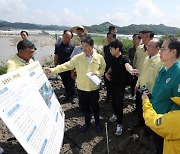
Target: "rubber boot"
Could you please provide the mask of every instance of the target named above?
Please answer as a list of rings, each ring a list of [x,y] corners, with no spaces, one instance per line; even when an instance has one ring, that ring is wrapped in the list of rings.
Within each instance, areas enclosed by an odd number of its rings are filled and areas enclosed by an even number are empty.
[[[100,121],[99,114],[94,114],[95,124],[97,132],[100,133],[103,131],[101,125],[100,126]]]
[[[86,132],[90,125],[90,114],[86,114],[85,117],[85,123],[80,129],[81,132]]]

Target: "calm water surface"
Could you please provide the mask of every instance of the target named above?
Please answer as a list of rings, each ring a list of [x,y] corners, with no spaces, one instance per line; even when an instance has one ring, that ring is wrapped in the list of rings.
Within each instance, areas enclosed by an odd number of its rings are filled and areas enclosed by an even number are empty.
[[[7,60],[11,58],[11,57],[17,53],[16,45],[11,41],[13,39],[9,38],[0,38],[0,62],[2,63],[6,63]],[[39,47],[37,45],[37,50],[35,56],[35,60],[37,60],[41,62],[42,62],[43,59],[46,59],[44,58],[52,55],[53,57],[54,53],[54,48],[53,44],[52,46],[47,45],[49,46]]]

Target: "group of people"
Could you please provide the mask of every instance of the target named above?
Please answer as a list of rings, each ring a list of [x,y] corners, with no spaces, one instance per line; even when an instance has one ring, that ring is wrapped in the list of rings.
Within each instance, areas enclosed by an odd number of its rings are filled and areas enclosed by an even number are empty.
[[[114,32],[109,32],[108,36],[111,37],[112,36],[113,42],[109,37],[107,40],[110,44],[108,50],[110,50],[113,62],[111,63],[109,68],[106,67],[104,58],[94,50],[94,41],[90,36],[86,36],[81,38],[82,46],[82,50],[83,52],[73,57],[68,57],[70,60],[54,68],[45,68],[45,72],[50,73],[60,73],[69,71],[69,75],[66,78],[70,77],[70,70],[76,70],[76,81],[78,92],[79,104],[81,108],[84,113],[85,120],[85,124],[81,127],[80,131],[85,132],[88,128],[90,124],[91,114],[91,107],[95,120],[95,125],[98,132],[102,132],[102,128],[99,122],[99,106],[98,102],[99,98],[99,86],[95,85],[87,76],[85,73],[92,72],[92,75],[96,75],[99,77],[103,76],[105,72],[105,66],[107,71],[105,76],[108,81],[112,78],[113,88],[113,92],[112,101],[114,111],[115,113],[117,109],[118,116],[117,122],[117,128],[115,134],[119,136],[122,134],[123,126],[122,122],[123,112],[123,100],[127,77],[129,71],[132,75],[134,70],[130,64],[128,58],[122,54],[122,48],[123,46],[121,41],[115,39],[116,35]],[[66,30],[64,33],[61,45],[64,44],[64,36],[68,35]],[[121,74],[125,74],[122,77]],[[61,54],[63,54],[62,51],[61,49]],[[70,30],[68,32],[70,35]],[[114,30],[113,25],[112,28]],[[121,103],[117,102],[121,101]],[[56,49],[55,52],[56,55]],[[118,109],[119,107],[120,111]],[[111,78],[110,76],[111,73]]]
[[[130,79],[131,94],[130,99],[136,100],[136,109],[138,116],[138,122],[132,127],[140,127],[146,125],[152,129],[156,147],[157,154],[163,153],[171,153],[170,150],[172,150],[180,152],[180,136],[179,132],[180,124],[176,117],[180,114],[180,104],[179,100],[180,96],[180,63],[179,59],[180,51],[180,40],[174,37],[165,40],[161,46],[159,40],[155,39],[153,31],[142,31],[139,33],[133,35],[133,47],[130,48],[127,56],[123,54],[123,45],[121,41],[116,38],[117,30],[115,26],[110,26],[107,36],[104,40],[104,53],[102,57],[94,48],[94,40],[88,35],[88,31],[82,26],[76,26],[71,30],[65,30],[61,38],[55,44],[54,68],[45,67],[44,72],[55,74],[60,73],[61,78],[65,88],[65,96],[63,101],[70,101],[71,103],[75,103],[74,99],[78,93],[79,104],[84,114],[85,123],[80,129],[81,132],[86,132],[91,123],[91,114],[93,114],[95,121],[95,127],[98,133],[103,131],[99,116],[100,110],[98,102],[99,98],[99,85],[97,85],[90,80],[86,74],[90,71],[92,76],[95,75],[99,77],[103,76],[105,82],[107,93],[107,97],[106,101],[112,103],[113,114],[108,121],[112,122],[117,121],[117,126],[115,131],[115,135],[120,136],[123,131],[123,102],[127,80]],[[18,52],[12,59],[8,60],[8,72],[19,68],[33,62],[32,58],[36,48],[33,42],[26,39],[24,39],[18,43],[17,48]],[[77,38],[73,40],[73,33],[77,34]],[[75,81],[77,87],[77,91],[76,93]],[[177,129],[173,129],[176,125]],[[165,128],[168,127],[169,131]]]
[[[133,126],[138,127],[146,125],[150,127],[153,131],[153,138],[155,142],[157,154],[168,153],[180,153],[180,140],[179,131],[180,125],[179,120],[175,119],[179,113],[180,109],[180,63],[179,59],[180,51],[180,40],[174,37],[169,38],[165,40],[161,46],[159,40],[153,38],[154,35],[152,31],[141,31],[142,42],[143,44],[135,48],[135,52],[133,60],[133,67],[139,70],[140,73],[136,80],[136,85],[132,79],[131,87],[136,93],[136,110],[138,114],[138,123]],[[131,93],[132,96],[135,93]],[[133,51],[131,49],[129,52]]]

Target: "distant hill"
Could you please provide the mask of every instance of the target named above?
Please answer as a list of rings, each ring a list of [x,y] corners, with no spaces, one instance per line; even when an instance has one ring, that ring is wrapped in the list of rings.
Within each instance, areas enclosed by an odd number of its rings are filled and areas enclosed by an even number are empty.
[[[64,26],[50,25],[40,25],[28,23],[23,23],[19,22],[13,23],[1,20],[0,21],[0,29],[2,30],[17,29],[29,29],[44,30],[63,30],[72,28],[68,26]]]
[[[115,25],[117,27],[118,33],[123,34],[129,35],[131,34],[138,33],[140,31],[145,30],[149,30],[154,31],[155,34],[160,34],[164,35],[171,34],[176,35],[174,34],[180,33],[180,28],[166,26],[162,24],[156,25],[150,25],[140,24],[142,25],[130,24],[132,25],[121,27],[119,27]],[[113,24],[110,24],[112,23],[106,22],[104,23],[103,23],[99,25],[94,25],[87,27],[89,26],[85,26],[89,31],[90,33],[94,32],[99,33],[107,33],[108,29],[109,26]]]
[[[148,25],[142,24],[140,25],[132,24],[128,26],[121,27],[114,25],[117,27],[119,35],[120,34],[124,34],[128,35],[132,34],[137,33],[142,30],[150,30],[155,32],[155,34],[160,34],[164,35],[171,34],[175,35],[180,33],[180,28],[166,26],[162,24],[156,25]],[[2,30],[21,29],[27,29],[46,30],[60,30],[71,29],[72,27],[67,26],[49,25],[42,25],[27,23],[23,23],[19,22],[13,23],[1,20],[0,21],[0,29]],[[109,26],[112,25],[110,22],[106,22],[98,25],[86,26],[85,26],[91,34],[92,33],[107,33],[108,29]]]
[[[131,34],[136,33],[142,30],[149,30],[154,31],[155,34],[164,34],[162,35],[172,34],[174,35],[180,33],[180,28],[166,26],[162,24],[156,25],[137,25],[133,24],[128,26],[122,27],[120,27],[119,26],[118,31],[123,33],[126,34]]]

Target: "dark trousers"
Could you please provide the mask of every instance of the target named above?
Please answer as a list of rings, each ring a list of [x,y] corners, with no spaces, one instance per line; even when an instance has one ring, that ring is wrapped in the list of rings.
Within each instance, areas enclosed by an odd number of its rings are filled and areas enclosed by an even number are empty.
[[[90,114],[91,114],[91,109],[95,116],[96,115],[98,114],[99,116],[99,102],[98,104],[99,98],[99,90],[90,91],[86,91],[78,90],[79,103],[80,103],[81,108],[85,115]]]
[[[142,97],[141,99],[142,95],[137,89],[136,96],[136,108],[138,115],[138,121],[140,124],[144,124],[145,126],[145,122],[143,116],[142,103]]]
[[[67,72],[60,73],[61,78],[64,86],[65,88],[65,96],[68,98],[76,96],[75,95],[75,83],[73,79],[71,77],[71,71],[67,71]]]
[[[111,99],[111,81],[108,81],[104,75],[104,81],[107,93],[107,98],[108,100]]]
[[[163,153],[163,149],[164,139],[160,136],[156,134],[156,133],[152,131],[153,138],[156,148],[156,154],[162,154]]]
[[[117,117],[117,124],[122,124],[123,118],[123,101],[125,90],[125,83],[124,85],[116,84],[112,84],[111,94],[112,98],[112,106],[114,115],[118,116]]]
[[[132,76],[131,74],[130,79],[130,90],[131,96],[134,96],[135,94],[135,86],[138,79],[138,77],[136,76]]]

